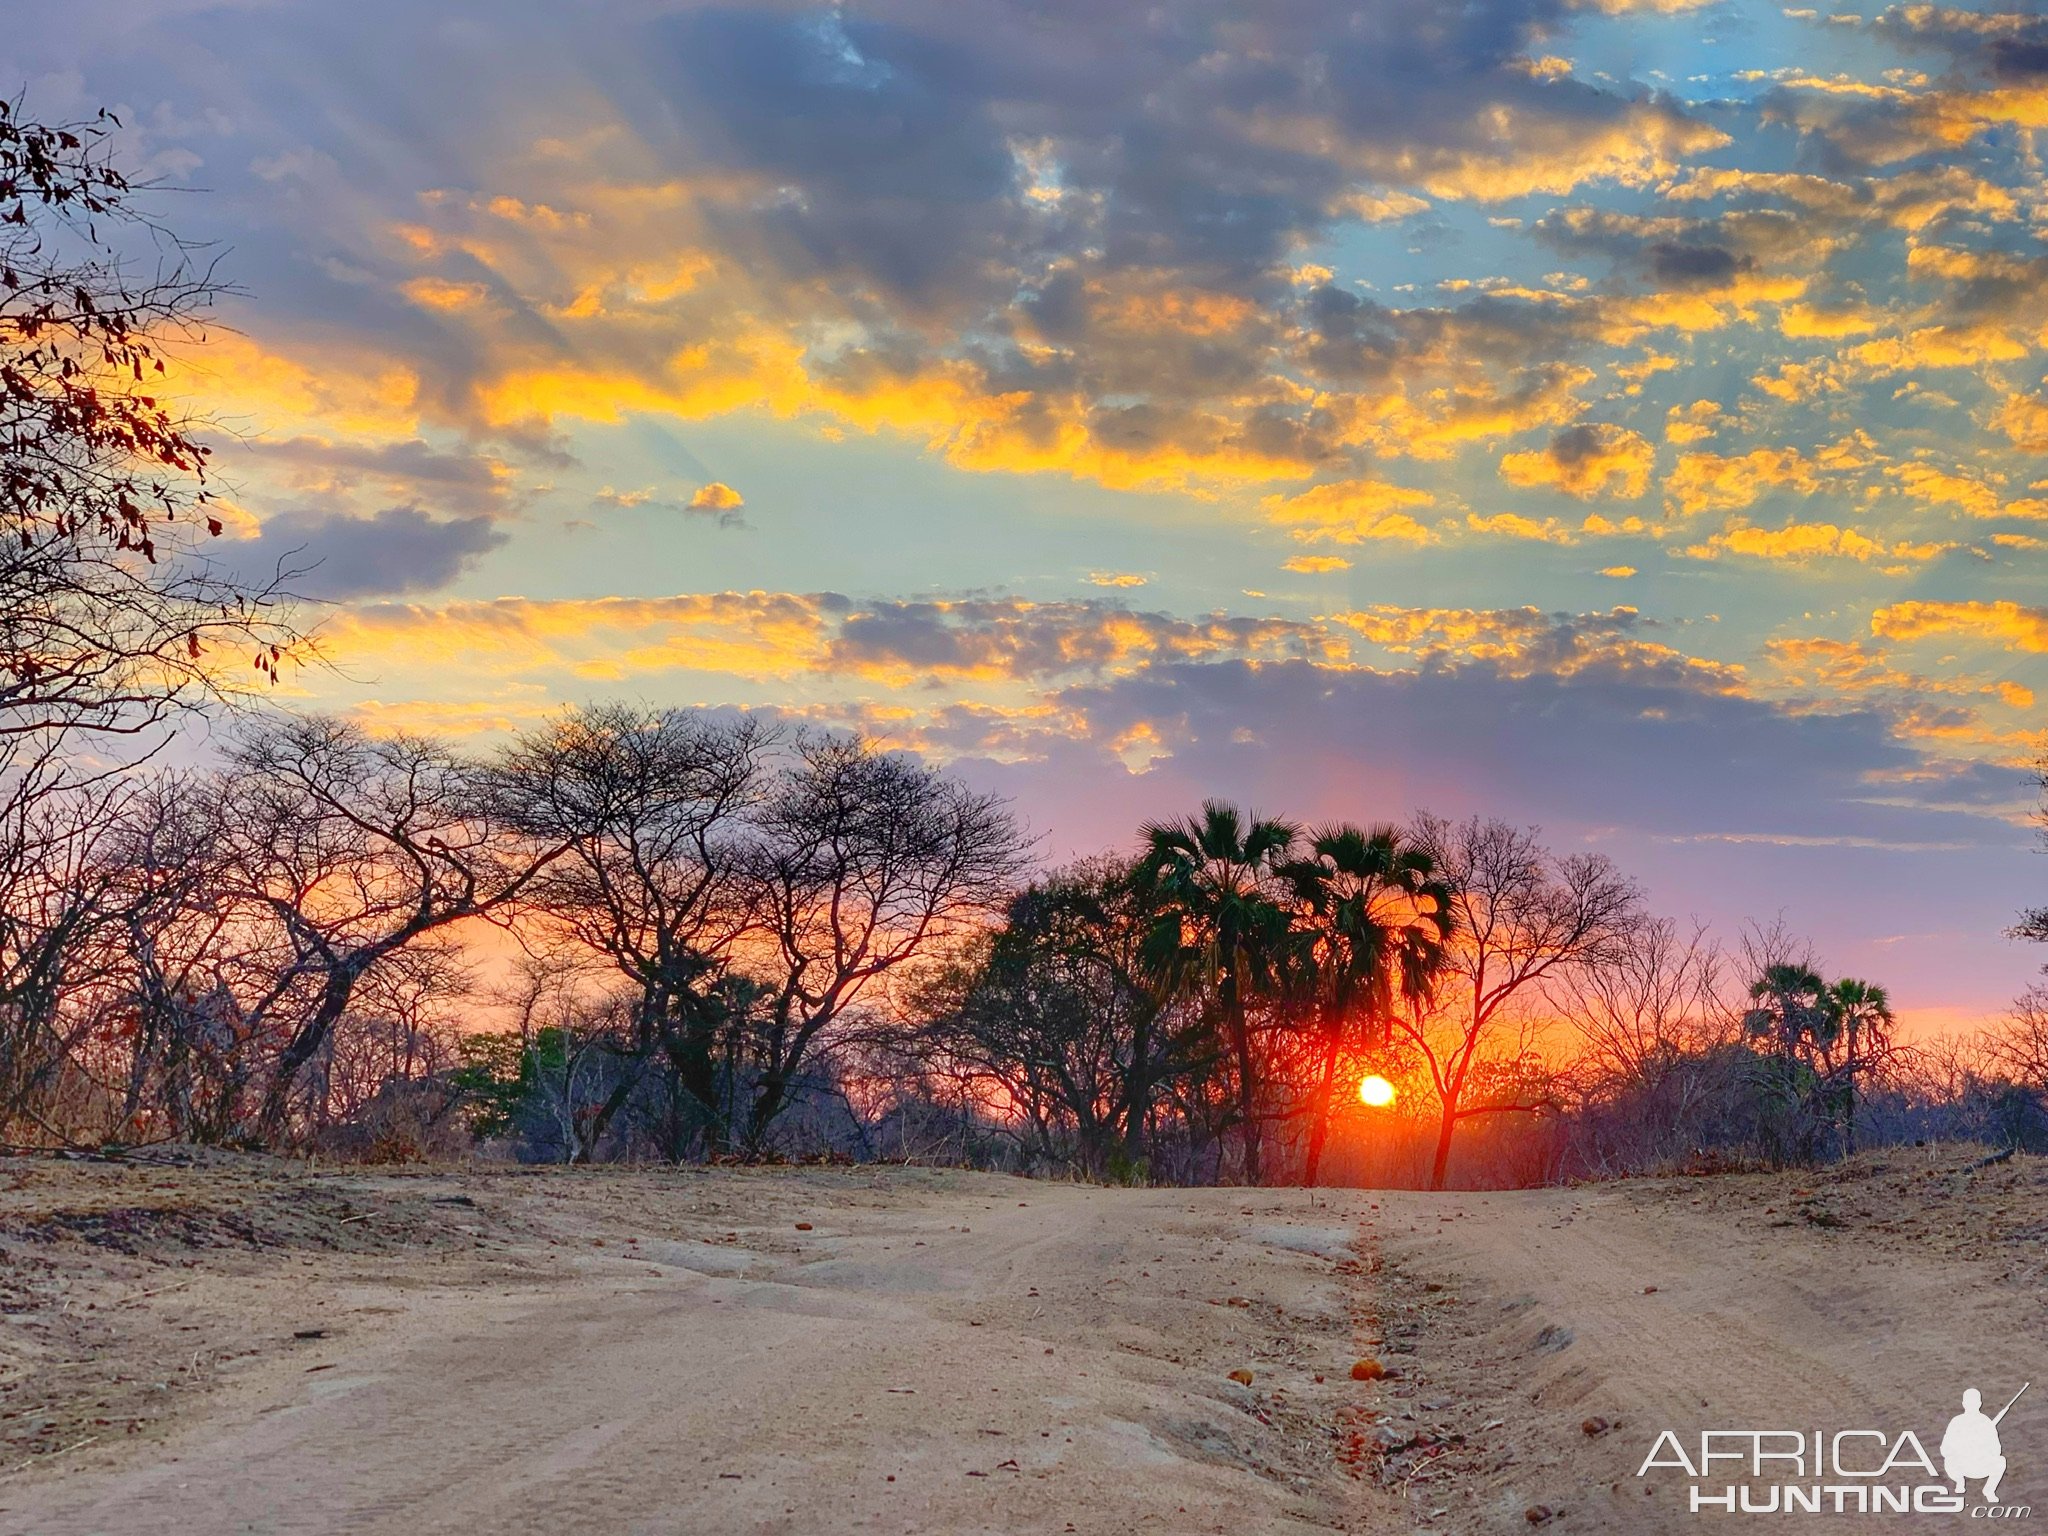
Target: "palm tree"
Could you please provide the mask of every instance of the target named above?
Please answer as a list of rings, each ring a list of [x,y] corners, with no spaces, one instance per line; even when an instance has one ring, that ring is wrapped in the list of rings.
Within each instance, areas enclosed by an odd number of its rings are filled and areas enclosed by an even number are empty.
[[[1890,1048],[1890,1031],[1894,1019],[1884,987],[1852,978],[1842,978],[1826,991],[1826,1002],[1838,1031],[1847,1035],[1847,1057],[1843,1069],[1847,1077],[1844,1092],[1844,1145],[1847,1152],[1855,1151],[1856,1075],[1874,1065]]]
[[[1315,1094],[1304,1178],[1314,1187],[1327,1139],[1337,1068],[1345,1045],[1359,1027],[1378,1020],[1384,1032],[1391,1028],[1390,1011],[1396,996],[1410,1003],[1426,998],[1443,963],[1453,928],[1450,885],[1434,877],[1434,860],[1398,828],[1387,826],[1366,830],[1344,824],[1314,833],[1306,856],[1280,870],[1304,910],[1301,962],[1322,1040],[1322,1063]]]
[[[1751,1036],[1772,1039],[1781,1055],[1789,1061],[1799,1059],[1805,1047],[1825,1049],[1832,1039],[1832,1020],[1825,982],[1813,968],[1799,963],[1779,962],[1768,965],[1750,988],[1750,999],[1758,1005],[1745,1016],[1744,1025]]]
[[[1832,1047],[1836,1029],[1824,980],[1810,965],[1780,960],[1767,965],[1749,988],[1754,1007],[1743,1017],[1744,1030],[1752,1037],[1772,1043],[1774,1055],[1758,1063],[1759,1083],[1783,1117],[1766,1120],[1763,1130],[1777,1157],[1794,1156],[1804,1162],[1812,1159],[1817,1132],[1813,1112],[1821,1092],[1822,1074],[1816,1064]]]
[[[1248,1006],[1262,991],[1270,991],[1288,933],[1287,913],[1275,898],[1277,872],[1295,848],[1298,832],[1290,822],[1244,815],[1226,802],[1206,801],[1199,816],[1176,822],[1147,824],[1141,831],[1142,849],[1131,874],[1132,889],[1151,914],[1141,947],[1141,960],[1163,991],[1200,994],[1219,1014],[1237,1065],[1238,1118],[1242,1127],[1245,1179],[1255,1185],[1261,1178],[1261,1131],[1257,1100],[1257,1077],[1247,1015]]]
[[[1855,1150],[1856,1076],[1872,1070],[1891,1049],[1890,1032],[1894,1019],[1884,987],[1848,977],[1829,984],[1809,966],[1782,962],[1767,966],[1749,991],[1757,1005],[1744,1019],[1752,1036],[1775,1036],[1785,1078],[1784,1091],[1825,1123],[1839,1116],[1845,1152]]]

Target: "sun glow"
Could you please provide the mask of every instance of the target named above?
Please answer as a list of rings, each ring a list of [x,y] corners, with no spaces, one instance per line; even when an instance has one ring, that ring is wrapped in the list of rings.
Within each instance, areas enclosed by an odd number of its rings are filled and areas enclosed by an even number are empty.
[[[1395,1086],[1384,1077],[1375,1074],[1364,1077],[1359,1084],[1359,1099],[1368,1107],[1381,1108],[1390,1106],[1396,1098]]]

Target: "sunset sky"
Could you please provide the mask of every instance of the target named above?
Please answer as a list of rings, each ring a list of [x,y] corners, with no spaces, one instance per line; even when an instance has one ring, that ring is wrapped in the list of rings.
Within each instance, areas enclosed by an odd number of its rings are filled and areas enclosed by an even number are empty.
[[[219,421],[232,563],[312,562],[334,668],[288,676],[289,700],[391,725],[487,736],[579,698],[774,706],[920,748],[1013,795],[1057,858],[1219,794],[1311,819],[1489,811],[1615,856],[1674,917],[1784,919],[1813,938],[1828,969],[1882,980],[1921,1028],[2001,1009],[2044,958],[2000,933],[2048,881],[2028,820],[2048,655],[2048,201],[2035,135],[2048,127],[2048,22],[1922,5],[1859,13],[1669,0],[1225,4],[891,0],[834,8],[625,0],[311,4],[72,0],[9,18],[12,72],[43,119],[118,109],[133,162],[179,188],[157,205],[237,289],[183,384]]]

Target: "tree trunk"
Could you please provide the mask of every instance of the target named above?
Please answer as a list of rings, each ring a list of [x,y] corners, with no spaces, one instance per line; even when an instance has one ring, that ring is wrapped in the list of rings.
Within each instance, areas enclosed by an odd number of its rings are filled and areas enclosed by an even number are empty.
[[[1142,1018],[1134,1026],[1131,1064],[1127,1088],[1124,1137],[1124,1154],[1133,1171],[1142,1165],[1145,1157],[1146,1124],[1149,1116],[1150,1018]]]
[[[637,1087],[645,1058],[632,1058],[632,1065],[604,1102],[584,1123],[581,1132],[573,1137],[572,1163],[585,1166],[593,1161],[595,1151],[613,1120]],[[568,1106],[572,1118],[577,1114],[572,1096]]]
[[[1303,1181],[1310,1188],[1317,1186],[1320,1165],[1326,1143],[1333,1104],[1335,1079],[1342,1042],[1340,1032],[1333,1027],[1329,1032],[1319,1086],[1315,1098]]]
[[[1247,1184],[1256,1186],[1262,1182],[1262,1135],[1256,1112],[1255,1076],[1248,1021],[1233,977],[1229,980],[1225,1004],[1231,1027],[1239,1074],[1238,1093],[1244,1157],[1244,1179]]]
[[[259,1115],[257,1133],[265,1146],[276,1146],[282,1141],[290,1111],[290,1098],[301,1073],[323,1047],[335,1024],[347,1010],[354,988],[367,964],[339,965],[330,971],[323,987],[321,999],[312,1016],[297,1031],[282,1052]]]
[[[702,1022],[686,1020],[680,1030],[667,1031],[667,1051],[675,1084],[683,1098],[694,1104],[702,1121],[706,1156],[719,1156],[730,1149],[730,1134],[721,1110],[711,1033]],[[682,1162],[681,1128],[673,1161]]]
[[[1853,1155],[1856,1150],[1855,1114],[1856,1110],[1856,1074],[1858,1069],[1859,1039],[1858,1023],[1852,1014],[1849,1026],[1849,1047],[1848,1076],[1845,1088],[1844,1123],[1844,1155]]]
[[[1429,1189],[1441,1192],[1444,1188],[1457,1118],[1454,1099],[1445,1104],[1432,1166]]]
[[[781,1066],[773,1061],[763,1071],[755,1093],[750,1122],[746,1131],[746,1144],[749,1156],[758,1157],[764,1148],[770,1124],[786,1105],[787,1079]]]

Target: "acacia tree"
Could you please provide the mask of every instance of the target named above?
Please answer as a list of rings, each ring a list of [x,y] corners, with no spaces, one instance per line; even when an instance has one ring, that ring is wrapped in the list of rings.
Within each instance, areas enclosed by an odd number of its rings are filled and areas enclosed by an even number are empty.
[[[1354,1051],[1376,1033],[1383,1041],[1392,1027],[1396,998],[1412,1007],[1430,996],[1454,929],[1451,887],[1435,877],[1432,857],[1395,826],[1363,830],[1346,824],[1312,833],[1307,856],[1283,866],[1280,873],[1301,906],[1296,925],[1299,973],[1320,1058],[1310,1105],[1310,1130],[1304,1169],[1304,1183],[1315,1186],[1327,1138],[1339,1063],[1347,1048]]]
[[[357,726],[327,717],[287,716],[259,722],[235,740],[220,784],[221,879],[239,901],[268,921],[267,957],[243,993],[244,1028],[280,1042],[257,1124],[266,1141],[284,1136],[305,1069],[323,1049],[366,974],[421,938],[458,922],[490,916],[515,901],[564,850],[563,840],[525,839],[494,818],[477,766],[436,742],[414,736],[372,737]]]
[[[745,1039],[754,1082],[744,1140],[750,1152],[761,1150],[810,1056],[880,983],[916,956],[956,942],[1001,912],[1023,868],[1029,843],[1005,803],[858,738],[807,735],[794,741],[775,784],[753,814],[744,865],[748,934],[739,965],[760,987]]]
[[[693,1124],[713,1153],[730,1149],[731,1133],[715,1053],[734,1012],[731,959],[750,918],[742,882],[748,818],[767,792],[767,754],[775,735],[754,718],[604,705],[572,711],[517,741],[492,768],[489,793],[504,820],[527,837],[568,850],[531,883],[524,903],[550,930],[610,962],[635,990],[631,1057],[579,1145],[593,1148],[632,1093],[654,1051],[665,1052],[670,1070],[672,1155],[680,1159]]]
[[[1425,1060],[1439,1108],[1439,1131],[1430,1174],[1432,1190],[1443,1188],[1457,1125],[1475,1116],[1530,1110],[1538,1102],[1520,1091],[1529,1076],[1488,1056],[1499,1032],[1517,1021],[1516,1008],[1547,980],[1572,971],[1607,964],[1625,953],[1629,934],[1640,919],[1639,888],[1601,854],[1556,855],[1540,845],[1534,830],[1476,817],[1458,823],[1423,813],[1411,833],[1451,892],[1450,909],[1457,938],[1445,966],[1444,1007],[1413,1010],[1396,1023]],[[1472,1099],[1469,1091],[1484,1085],[1492,1089]]]
[[[1142,848],[1132,874],[1133,890],[1153,914],[1144,946],[1144,960],[1159,987],[1203,1000],[1220,1023],[1236,1069],[1237,1118],[1242,1138],[1245,1180],[1256,1185],[1262,1177],[1263,1114],[1250,1014],[1255,999],[1277,992],[1290,928],[1278,873],[1293,853],[1299,833],[1290,822],[1241,814],[1232,805],[1207,800],[1199,816],[1178,822],[1149,824],[1141,830]]]

